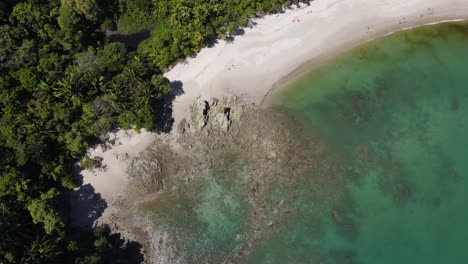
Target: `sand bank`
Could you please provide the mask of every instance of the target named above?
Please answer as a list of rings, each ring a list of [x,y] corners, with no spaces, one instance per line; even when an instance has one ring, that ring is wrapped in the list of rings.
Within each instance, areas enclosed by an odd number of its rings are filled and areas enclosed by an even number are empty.
[[[287,10],[282,14],[271,15],[253,21],[254,27],[246,28],[243,35],[236,37],[233,42],[219,41],[214,47],[202,49],[197,56],[177,65],[164,75],[172,81],[180,81],[183,85],[183,94],[177,97],[173,104],[175,127],[187,113],[191,104],[200,96],[206,98],[228,94],[236,94],[259,105],[270,89],[281,84],[295,76],[303,70],[372,39],[395,31],[420,25],[449,20],[463,19],[468,17],[468,0],[316,0],[309,5]],[[103,222],[113,209],[112,202],[118,199],[127,184],[126,164],[121,155],[134,156],[152,143],[156,135],[144,132],[140,134],[121,131],[115,135],[116,139],[109,149],[105,150],[100,147],[90,150],[90,155],[103,157],[102,163],[108,167],[104,170],[88,171],[83,172],[84,183],[92,186],[108,204],[102,218]]]

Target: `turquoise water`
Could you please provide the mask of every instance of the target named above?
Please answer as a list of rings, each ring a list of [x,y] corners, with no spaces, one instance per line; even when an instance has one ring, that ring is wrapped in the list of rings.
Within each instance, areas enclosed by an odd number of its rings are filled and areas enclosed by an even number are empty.
[[[360,47],[315,70],[274,95],[272,102],[272,108],[286,110],[305,119],[340,158],[344,169],[340,170],[344,180],[344,197],[339,204],[317,210],[315,197],[307,196],[307,190],[317,187],[301,185],[292,190],[298,193],[297,213],[281,226],[258,242],[249,258],[249,263],[360,263],[364,264],[389,263],[467,263],[468,257],[468,26],[464,23],[447,23],[400,32]],[[304,179],[317,176],[309,173]]]
[[[243,167],[245,162],[242,157],[234,153],[226,153],[221,150],[211,170],[206,171],[204,175],[199,175],[188,184],[182,180],[174,183],[167,192],[162,193],[158,198],[145,204],[145,211],[149,212],[155,225],[160,229],[166,230],[177,245],[177,250],[175,254],[182,263],[220,263],[234,252],[235,248],[239,246],[242,241],[236,237],[245,231],[248,224],[247,212],[249,208],[247,200],[247,190],[242,183],[242,171],[238,169]]]
[[[297,148],[297,153],[289,155],[290,164],[306,164],[305,169],[294,175],[286,168],[276,171],[259,186],[259,191],[246,179],[245,170],[256,171],[248,153],[220,148],[212,151],[215,157],[213,166],[188,184],[185,180],[176,181],[154,200],[144,205],[156,226],[165,230],[172,237],[177,249],[174,254],[184,263],[283,263],[361,264],[468,263],[468,23],[445,23],[397,33],[369,43],[343,55],[312,71],[272,95],[270,111],[281,113],[291,121],[290,130],[300,134],[304,149]]]

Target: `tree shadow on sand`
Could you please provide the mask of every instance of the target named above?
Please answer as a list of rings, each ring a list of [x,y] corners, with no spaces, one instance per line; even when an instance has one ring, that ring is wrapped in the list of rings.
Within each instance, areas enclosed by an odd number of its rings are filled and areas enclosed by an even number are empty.
[[[169,133],[172,129],[174,121],[173,115],[173,102],[177,96],[184,94],[183,85],[181,81],[176,80],[169,82],[172,88],[171,92],[166,95],[162,97],[156,102],[154,110],[158,117],[156,121],[156,124],[160,132],[165,133]]]
[[[95,190],[90,184],[86,184],[81,186],[76,190],[69,192],[69,198],[71,209],[71,227],[79,229],[89,229],[93,228],[96,220],[102,215],[104,211],[107,207],[107,204],[100,194],[95,192]]]
[[[107,207],[107,203],[102,197],[100,193],[96,193],[94,187],[89,184],[83,184],[83,177],[79,168],[74,168],[80,187],[67,193],[70,211],[70,224],[72,236],[78,238],[80,243],[89,244],[86,248],[96,244],[94,240],[103,238],[110,243],[107,249],[108,252],[104,252],[103,255],[108,255],[109,263],[113,263],[112,259],[117,259],[122,260],[126,263],[143,263],[144,259],[142,252],[142,246],[139,242],[127,240],[119,233],[115,233],[106,225],[102,225],[96,226],[96,221],[102,216],[104,211]]]

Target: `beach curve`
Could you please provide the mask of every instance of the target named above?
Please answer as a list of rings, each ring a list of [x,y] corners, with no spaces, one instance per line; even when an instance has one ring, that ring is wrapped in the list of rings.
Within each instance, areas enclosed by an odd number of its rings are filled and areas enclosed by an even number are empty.
[[[207,99],[228,94],[233,94],[260,105],[271,90],[284,85],[315,65],[319,64],[370,40],[401,30],[418,26],[450,20],[462,20],[468,18],[468,0],[448,0],[444,1],[430,0],[380,0],[376,1],[360,0],[316,0],[310,4],[286,10],[281,14],[276,14],[253,20],[253,26],[244,30],[244,34],[237,37],[232,43],[221,40],[212,47],[202,49],[196,57],[187,59],[164,74],[170,81],[180,81],[183,85],[183,93],[175,98],[173,105],[174,126],[171,133],[176,134],[178,123],[187,115],[189,108],[198,97]],[[100,146],[89,150],[88,155],[102,157],[102,163],[108,166],[104,171],[83,171],[83,183],[91,185],[107,202],[107,207],[98,222],[103,223],[110,223],[112,213],[115,209],[112,203],[118,200],[128,182],[125,162],[118,156],[125,154],[135,155],[154,142],[156,135],[145,132],[140,134],[130,131],[129,133],[117,132],[114,136],[117,143],[104,151]]]
[[[253,20],[254,27],[244,29],[244,35],[237,37],[232,43],[222,40],[211,48],[205,48],[195,57],[178,64],[164,75],[172,81],[180,81],[183,85],[183,94],[177,97],[173,104],[173,114],[175,127],[184,117],[197,96],[208,99],[226,94],[234,94],[260,105],[272,89],[283,86],[306,71],[353,48],[379,37],[402,30],[424,25],[457,20],[465,20],[468,16],[468,1],[460,0],[449,0],[445,1],[431,0],[392,1],[386,0],[371,1],[365,0],[317,0],[308,5],[304,5],[286,10],[283,14],[276,14]]]

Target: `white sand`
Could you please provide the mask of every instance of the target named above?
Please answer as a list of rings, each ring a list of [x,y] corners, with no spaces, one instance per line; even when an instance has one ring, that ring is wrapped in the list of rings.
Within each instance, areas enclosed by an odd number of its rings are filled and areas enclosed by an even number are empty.
[[[189,107],[198,96],[208,98],[229,93],[240,95],[258,104],[271,88],[299,68],[321,62],[376,37],[409,27],[446,20],[463,19],[468,17],[468,0],[316,0],[309,6],[287,10],[284,14],[272,15],[254,21],[257,25],[250,29],[245,29],[245,34],[236,38],[233,43],[220,42],[213,47],[203,49],[197,56],[177,65],[173,69],[166,73],[166,77],[173,81],[182,81],[184,93],[177,97],[173,105],[175,125],[186,115]],[[108,210],[112,211],[112,202],[120,195],[127,185],[128,177],[125,171],[127,165],[114,155],[127,153],[131,156],[136,155],[152,142],[157,135],[148,133],[136,134],[132,132],[127,136],[120,130],[118,136],[120,144],[105,152],[99,148],[91,150],[91,154],[103,157],[103,161],[108,167],[107,171],[84,172],[84,182],[91,184],[106,201],[109,206],[103,216],[109,215]]]
[[[183,83],[184,94],[175,99],[174,106],[175,125],[181,120],[196,97],[200,96],[207,98],[228,93],[243,95],[254,102],[260,103],[268,91],[278,82],[306,63],[309,69],[311,64],[321,62],[376,37],[401,29],[446,20],[463,19],[468,17],[468,0],[316,0],[309,6],[287,10],[284,14],[272,15],[256,20],[257,25],[251,29],[245,29],[245,35],[236,38],[233,43],[220,42],[212,48],[203,49],[196,58],[189,59],[184,63],[176,65],[172,70],[166,73],[166,77],[173,81],[178,80]]]
[[[126,172],[129,158],[137,156],[141,152],[153,142],[158,135],[148,132],[143,129],[139,134],[132,130],[128,131],[121,130],[116,133],[108,133],[109,141],[104,148],[100,145],[87,151],[90,158],[102,157],[102,167],[91,170],[82,170],[83,182],[82,186],[72,194],[71,199],[72,215],[76,216],[71,224],[78,227],[89,226],[91,221],[97,220],[91,216],[95,214],[102,215],[98,222],[105,223],[110,223],[110,218],[115,209],[113,205],[125,191],[129,180],[128,175]],[[98,203],[97,199],[88,190],[87,185],[91,185],[94,189],[95,193],[98,193],[108,206],[102,213],[100,206],[89,205],[84,201],[89,200],[94,201],[91,203]],[[76,202],[77,199],[83,200],[80,203]],[[81,215],[89,215],[85,218]],[[89,196],[87,197],[77,197],[79,196]]]
[[[147,132],[143,129],[139,134],[132,130],[128,131],[121,130],[116,133],[110,134],[110,140],[116,141],[114,144],[109,144],[105,151],[101,145],[89,150],[87,154],[91,157],[103,157],[102,164],[105,168],[101,169],[95,169],[92,171],[83,171],[83,184],[91,184],[101,195],[106,201],[111,201],[116,198],[126,187],[128,180],[128,176],[126,172],[128,158],[136,156],[155,140],[156,134]]]

